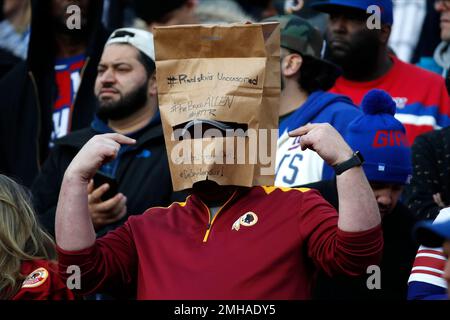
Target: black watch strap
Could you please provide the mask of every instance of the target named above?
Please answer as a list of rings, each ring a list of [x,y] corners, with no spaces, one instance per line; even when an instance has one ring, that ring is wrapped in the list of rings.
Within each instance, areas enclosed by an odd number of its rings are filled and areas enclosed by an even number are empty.
[[[343,162],[334,166],[334,168],[336,175],[339,175],[348,170],[352,168],[357,166],[361,166],[363,164],[364,160],[361,153],[357,150],[356,153],[355,151],[350,159]]]

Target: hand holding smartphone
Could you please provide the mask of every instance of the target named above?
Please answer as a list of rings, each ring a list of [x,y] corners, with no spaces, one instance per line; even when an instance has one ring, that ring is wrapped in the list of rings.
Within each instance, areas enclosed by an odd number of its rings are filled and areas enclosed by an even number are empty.
[[[96,189],[103,185],[103,184],[107,183],[109,184],[109,188],[101,197],[101,201],[106,201],[111,198],[115,196],[118,192],[118,184],[116,178],[112,176],[99,171],[98,170],[93,179],[94,183],[94,189]]]

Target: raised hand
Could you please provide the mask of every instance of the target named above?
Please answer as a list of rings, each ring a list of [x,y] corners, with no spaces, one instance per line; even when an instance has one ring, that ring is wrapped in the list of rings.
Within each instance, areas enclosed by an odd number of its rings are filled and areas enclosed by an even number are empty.
[[[90,139],[77,154],[67,169],[65,175],[69,177],[79,179],[87,184],[92,178],[100,167],[113,159],[117,156],[121,144],[135,144],[135,140],[120,134],[114,133],[97,135]]]
[[[302,150],[310,149],[314,151],[330,166],[334,166],[351,158],[353,153],[353,151],[338,132],[328,123],[319,123],[315,124],[308,124],[290,132],[289,131],[289,136],[294,137],[301,137],[300,142]]]

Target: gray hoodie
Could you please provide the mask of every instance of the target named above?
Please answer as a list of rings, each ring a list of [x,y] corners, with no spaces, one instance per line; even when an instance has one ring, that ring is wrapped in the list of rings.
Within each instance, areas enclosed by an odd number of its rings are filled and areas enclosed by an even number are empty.
[[[444,69],[443,73],[444,74],[442,74],[445,78],[447,74],[450,67],[450,43],[448,42],[441,42],[436,49],[434,53],[434,59],[438,65]]]

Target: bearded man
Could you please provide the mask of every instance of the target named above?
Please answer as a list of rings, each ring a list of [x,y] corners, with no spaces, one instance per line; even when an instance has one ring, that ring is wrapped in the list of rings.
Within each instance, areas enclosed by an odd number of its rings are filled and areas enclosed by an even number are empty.
[[[422,133],[450,126],[450,102],[444,80],[438,75],[404,62],[397,58],[388,46],[388,42],[394,20],[391,0],[355,0],[351,1],[343,0],[315,1],[312,8],[330,15],[326,35],[327,41],[326,58],[341,67],[343,72],[342,76],[338,78],[331,92],[348,96],[355,104],[360,105],[365,94],[373,88],[382,89],[389,93],[397,104],[396,117],[405,127],[408,141],[411,145],[415,138]],[[367,13],[369,8],[376,11],[373,15]],[[378,21],[380,26],[372,26],[373,21]]]
[[[117,182],[117,190],[110,199],[105,199],[104,194],[114,186],[104,183],[95,188],[92,180],[88,186],[89,200],[89,212],[98,237],[122,224],[130,214],[138,214],[153,206],[165,206],[172,202],[172,186],[159,114],[155,74],[153,35],[148,32],[131,28],[124,28],[113,31],[106,44],[98,68],[95,86],[95,94],[99,103],[97,115],[90,127],[74,132],[57,141],[40,174],[34,182],[32,189],[36,209],[43,224],[50,233],[54,234],[55,211],[60,187],[66,169],[73,158],[87,141],[95,135],[106,133],[120,133],[137,140],[136,144],[131,147],[122,148],[119,156],[113,161],[99,168],[101,174],[109,176]]]

